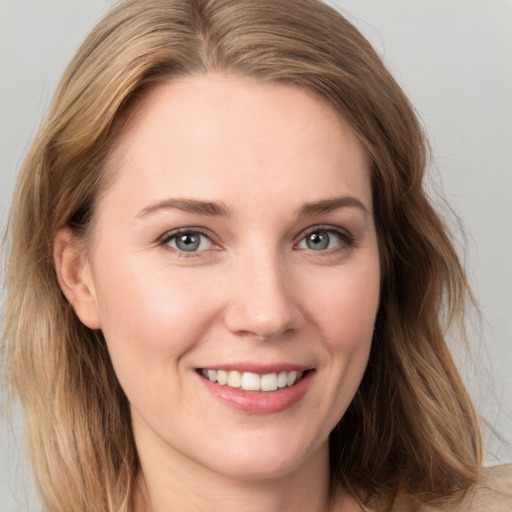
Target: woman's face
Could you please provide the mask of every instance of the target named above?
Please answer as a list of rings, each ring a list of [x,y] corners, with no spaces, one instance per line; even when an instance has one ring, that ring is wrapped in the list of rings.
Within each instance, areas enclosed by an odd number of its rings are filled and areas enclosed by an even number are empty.
[[[143,462],[148,456],[168,467],[185,466],[244,479],[282,476],[302,468],[326,463],[328,434],[345,412],[357,389],[366,366],[379,299],[379,259],[372,207],[369,167],[360,143],[342,119],[324,102],[301,89],[214,75],[183,77],[160,86],[143,100],[108,164],[114,180],[99,198],[93,239],[82,274],[94,306],[87,322],[103,330],[117,376],[130,402],[135,439]]]

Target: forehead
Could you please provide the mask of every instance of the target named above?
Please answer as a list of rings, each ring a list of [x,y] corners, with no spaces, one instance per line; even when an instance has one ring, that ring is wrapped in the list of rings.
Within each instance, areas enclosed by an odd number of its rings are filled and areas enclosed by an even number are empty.
[[[308,91],[288,85],[263,83],[243,78],[209,74],[192,76],[171,80],[155,87],[137,104],[128,125],[114,150],[108,167],[112,173],[112,191],[121,189],[142,200],[155,199],[155,195],[191,196],[201,199],[235,200],[241,196],[271,202],[278,200],[286,193],[306,202],[344,193],[357,193],[371,211],[371,199],[368,164],[362,145],[345,121],[327,102]]]

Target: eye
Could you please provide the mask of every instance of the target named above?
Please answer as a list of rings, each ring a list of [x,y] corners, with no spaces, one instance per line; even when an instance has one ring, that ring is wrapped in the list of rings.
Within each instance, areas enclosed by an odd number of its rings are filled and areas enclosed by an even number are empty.
[[[198,231],[190,230],[181,230],[176,232],[172,232],[166,235],[160,242],[162,245],[166,245],[178,251],[190,253],[193,252],[199,252],[211,249],[213,246],[211,239],[206,235]]]
[[[307,249],[315,251],[322,251],[339,249],[340,247],[349,245],[350,246],[354,245],[353,237],[346,232],[339,229],[328,227],[330,228],[316,228],[306,234],[298,244],[298,248],[303,249]]]

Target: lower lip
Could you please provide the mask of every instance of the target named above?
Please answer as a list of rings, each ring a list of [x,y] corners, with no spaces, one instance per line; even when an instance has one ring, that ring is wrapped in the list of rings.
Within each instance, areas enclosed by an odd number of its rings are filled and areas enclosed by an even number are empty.
[[[221,385],[213,382],[201,376],[198,376],[206,387],[216,398],[230,406],[245,413],[261,415],[279,413],[291,407],[302,399],[309,388],[314,372],[308,371],[299,382],[290,387],[282,388],[275,391],[268,392],[254,391],[245,391],[239,388],[233,388],[226,385]]]

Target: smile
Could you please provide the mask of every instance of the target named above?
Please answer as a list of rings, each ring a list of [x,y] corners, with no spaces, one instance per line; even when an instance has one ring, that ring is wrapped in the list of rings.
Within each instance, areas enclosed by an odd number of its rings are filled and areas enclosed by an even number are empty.
[[[302,400],[311,386],[317,369],[297,365],[285,364],[260,366],[246,363],[229,367],[197,368],[196,373],[207,391],[214,397],[222,403],[233,409],[253,415],[263,415],[283,412]]]
[[[270,373],[261,375],[251,372],[245,372],[211,369],[201,369],[200,374],[211,382],[230,387],[240,389],[246,391],[255,391],[270,392],[293,386],[303,378],[304,372],[295,370]]]

